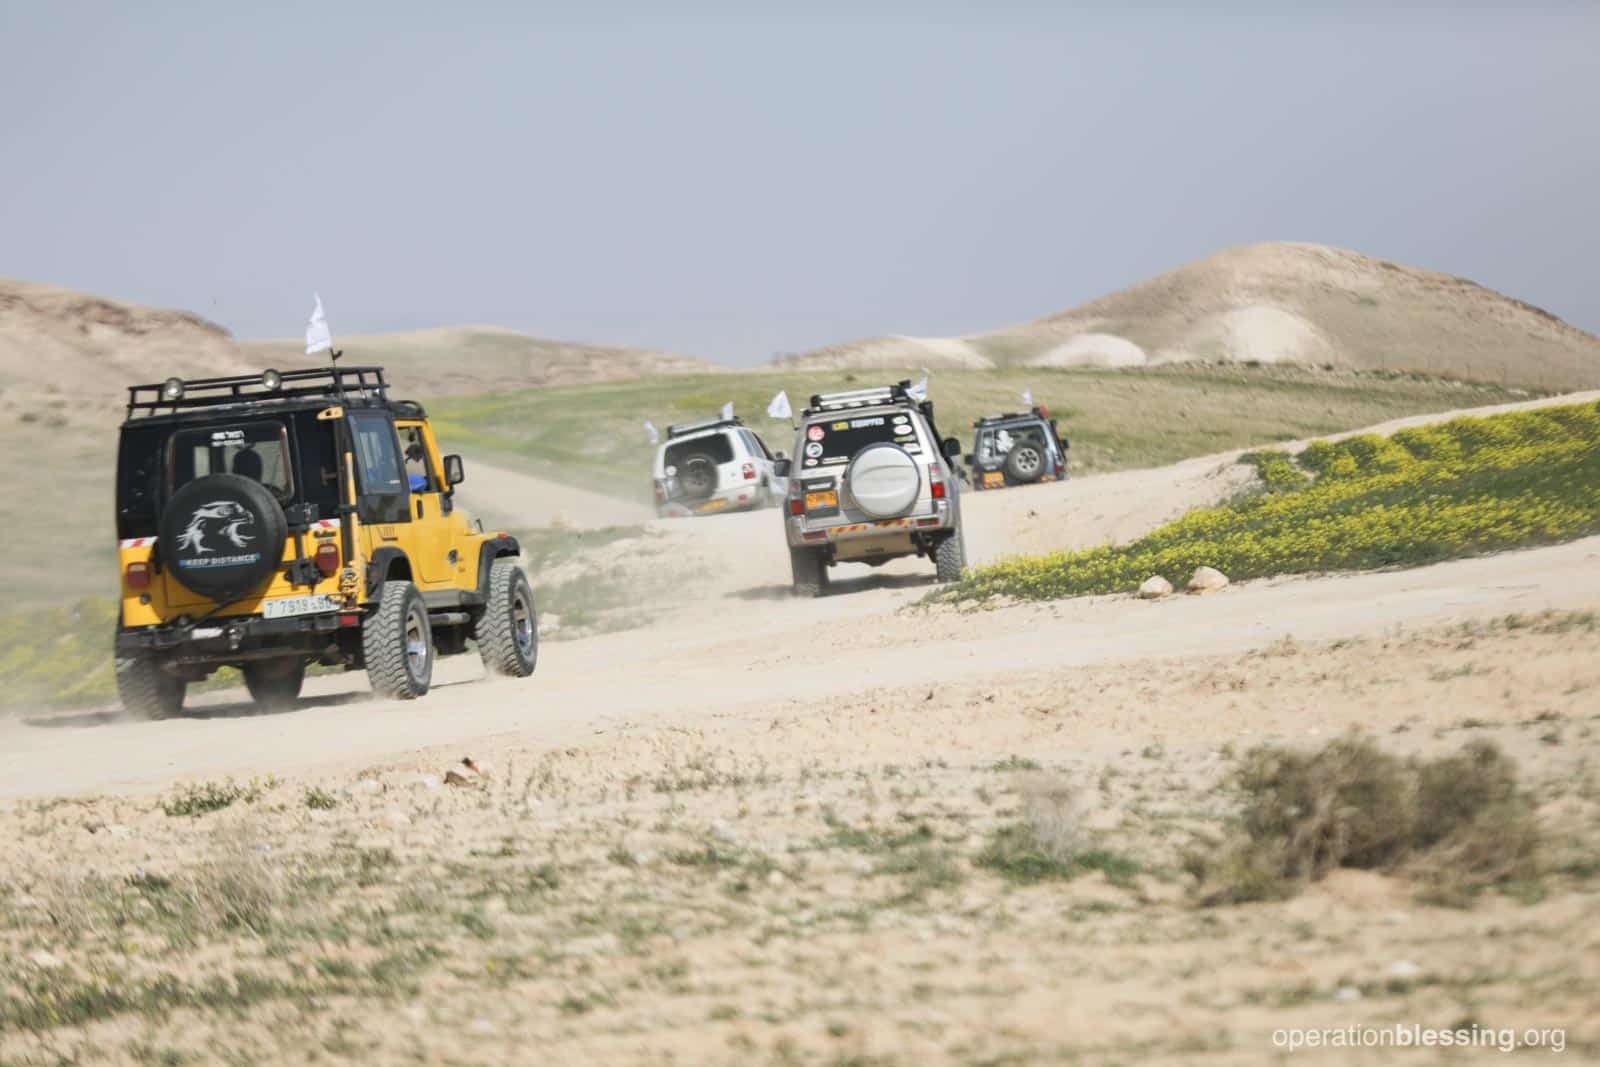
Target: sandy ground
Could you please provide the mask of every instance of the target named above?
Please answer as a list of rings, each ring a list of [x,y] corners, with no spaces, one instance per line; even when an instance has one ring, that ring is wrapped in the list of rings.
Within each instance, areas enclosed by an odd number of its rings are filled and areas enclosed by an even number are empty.
[[[223,1061],[512,1062],[531,1046],[567,1063],[1283,1062],[1278,1030],[1360,1024],[1560,1028],[1576,1058],[1600,1056],[1600,900],[1586,876],[1559,876],[1531,903],[1493,895],[1466,909],[1423,906],[1405,879],[1345,871],[1288,902],[1197,910],[1182,875],[1184,851],[1214,847],[1237,810],[1224,782],[1236,755],[1255,743],[1311,744],[1359,727],[1399,754],[1437,754],[1486,737],[1512,753],[1541,805],[1552,869],[1590,872],[1600,803],[1595,610],[1600,610],[1600,538],[1405,571],[1246,583],[1219,594],[1149,603],[1122,596],[967,610],[915,606],[933,582],[925,560],[837,570],[834,596],[792,600],[777,512],[649,523],[646,534],[610,550],[687,569],[678,609],[631,631],[546,644],[533,680],[481,682],[475,657],[443,661],[428,699],[409,704],[370,700],[360,676],[314,678],[298,708],[262,715],[230,693],[209,694],[174,721],[126,722],[110,712],[34,714],[0,723],[0,840],[9,840],[3,949],[28,987],[99,973],[256,989],[261,1000],[219,1015],[205,998],[150,993],[142,1006],[66,1028],[15,1011],[0,978],[0,1061]],[[1183,510],[1235,492],[1242,474],[1229,457],[964,498],[972,558],[1130,538]],[[1016,887],[982,867],[983,842],[1012,819],[1036,775],[1058,781],[1084,838],[1136,858],[1135,877]],[[473,488],[526,499],[527,514],[605,525],[632,520],[572,493],[473,463]],[[152,889],[180,883],[200,930],[151,927],[162,954],[115,948],[121,923],[155,923],[123,898]],[[270,775],[260,798],[202,818],[169,817],[154,803],[195,782]],[[275,920],[240,935],[237,919],[206,920],[209,899],[260,896]],[[489,772],[458,789],[440,783],[464,755]],[[1344,1064],[1352,1055],[1322,1050],[1295,1057]]]

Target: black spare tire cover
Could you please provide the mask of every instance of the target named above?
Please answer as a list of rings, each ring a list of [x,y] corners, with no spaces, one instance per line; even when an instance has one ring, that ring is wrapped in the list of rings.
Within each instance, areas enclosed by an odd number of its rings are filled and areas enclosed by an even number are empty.
[[[683,460],[678,469],[679,497],[690,500],[704,500],[710,498],[716,490],[718,482],[718,465],[713,457],[704,453],[694,453]]]
[[[258,482],[242,476],[224,473],[205,476],[187,483],[173,495],[163,510],[158,525],[161,558],[179,583],[198,594],[221,602],[240,598],[268,578],[280,563],[287,530],[285,514],[272,493]]]

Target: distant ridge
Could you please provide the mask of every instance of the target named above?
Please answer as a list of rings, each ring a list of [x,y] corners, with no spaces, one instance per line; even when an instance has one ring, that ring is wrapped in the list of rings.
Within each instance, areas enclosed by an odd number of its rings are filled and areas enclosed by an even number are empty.
[[[71,407],[86,415],[110,410],[125,400],[124,386],[173,376],[194,377],[252,373],[271,366],[285,369],[322,362],[323,357],[305,357],[301,341],[238,342],[224,327],[188,311],[156,308],[37,282],[0,278],[0,407],[26,406],[39,396],[69,391],[76,397]],[[335,318],[335,339],[348,361],[386,364],[400,392],[419,397],[622,379],[646,375],[724,371],[720,365],[664,351],[547,340],[495,326],[458,326],[371,335],[341,335]]]
[[[775,360],[786,367],[822,369],[907,367],[1084,366],[1142,366],[1187,361],[1287,363],[1408,372],[1554,389],[1600,387],[1600,338],[1570,325],[1545,310],[1461,278],[1322,245],[1273,242],[1228,249],[1073,308],[1026,323],[957,338],[874,337]]]

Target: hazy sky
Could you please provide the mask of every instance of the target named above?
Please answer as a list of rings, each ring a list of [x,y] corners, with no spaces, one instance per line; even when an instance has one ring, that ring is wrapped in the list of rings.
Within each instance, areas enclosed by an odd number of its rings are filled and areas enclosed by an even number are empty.
[[[297,335],[319,288],[336,333],[488,321],[552,337],[659,346],[736,363],[874,333],[952,334],[991,328],[1061,309],[1225,246],[1266,239],[1315,240],[1464,275],[1600,331],[1600,3],[1391,9],[1386,5],[1034,10],[1018,5],[919,5],[920,14],[863,16],[826,3],[768,15],[667,4],[104,4],[2,0],[0,17],[0,272],[203,313],[248,338]]]

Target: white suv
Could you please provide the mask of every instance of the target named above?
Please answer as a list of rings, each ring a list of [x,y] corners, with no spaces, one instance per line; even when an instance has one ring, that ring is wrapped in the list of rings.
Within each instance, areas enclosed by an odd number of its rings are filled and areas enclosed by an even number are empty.
[[[795,592],[803,596],[818,596],[827,588],[828,566],[849,560],[875,566],[909,554],[934,558],[938,580],[948,582],[959,578],[966,561],[960,514],[959,485],[952,461],[962,450],[957,438],[939,439],[931,402],[914,397],[908,381],[887,387],[813,396],[803,416],[790,478],[785,523]]]
[[[782,453],[772,454],[760,437],[735,418],[716,418],[669,426],[666,439],[658,448],[652,465],[656,511],[660,517],[680,517],[732,510],[755,510],[775,504],[784,498],[789,484],[780,471],[785,459]]]

